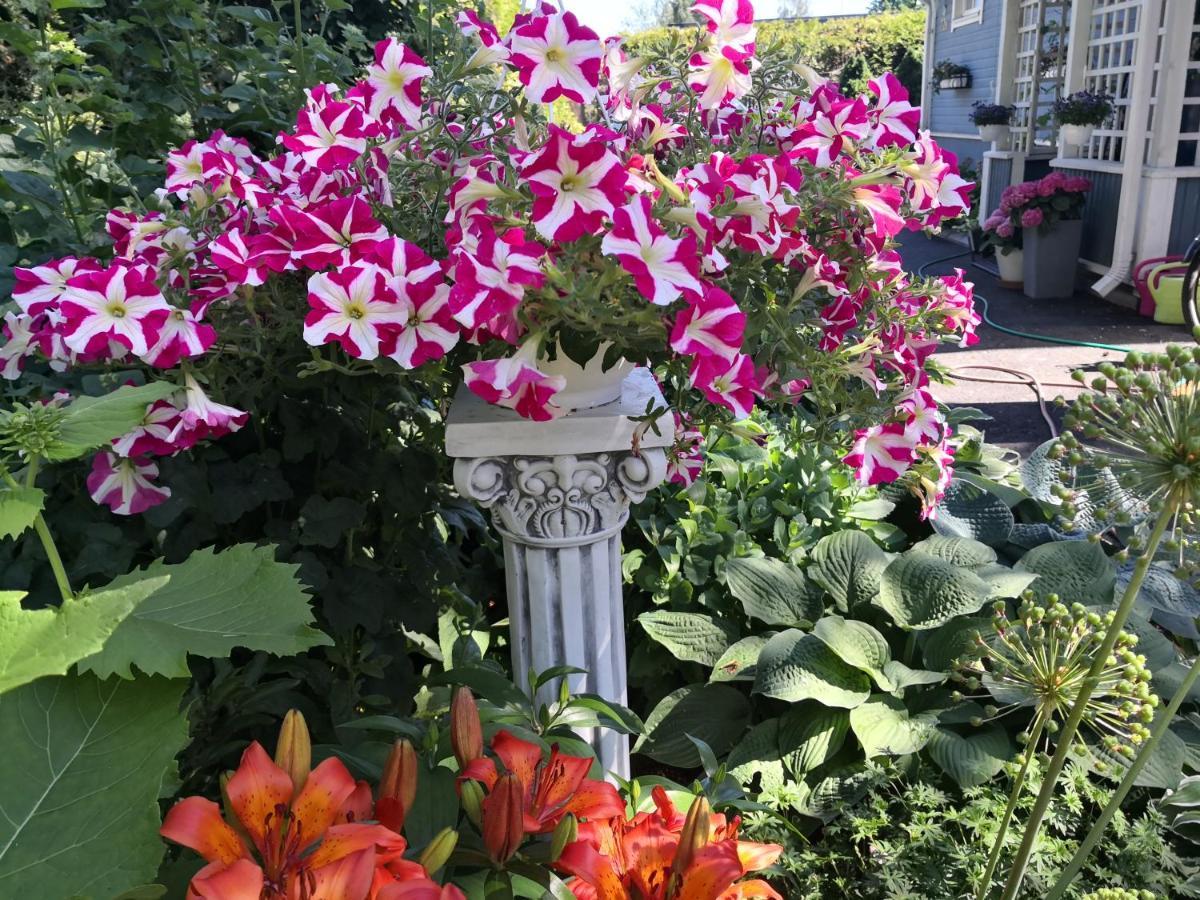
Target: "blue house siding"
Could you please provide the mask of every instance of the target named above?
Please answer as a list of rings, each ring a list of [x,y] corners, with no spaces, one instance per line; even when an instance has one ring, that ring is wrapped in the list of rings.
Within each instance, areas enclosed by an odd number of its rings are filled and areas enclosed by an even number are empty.
[[[1101,265],[1111,265],[1116,229],[1117,212],[1121,188],[1122,177],[1119,173],[1078,170],[1062,168],[1063,172],[1088,178],[1092,184],[1092,190],[1088,193],[1083,214],[1084,227],[1081,251],[1081,258]]]
[[[1176,185],[1176,190],[1167,250],[1168,254],[1182,254],[1196,235],[1200,233],[1200,178],[1179,179]]]
[[[972,103],[979,100],[994,102],[997,92],[997,63],[1003,16],[1003,0],[983,0],[983,21],[950,30],[950,4],[934,3],[933,45],[931,50],[932,64],[947,61],[967,66],[971,70],[972,83],[970,88],[954,90],[944,89],[930,96],[930,131],[935,132],[967,134],[976,130],[968,118]],[[979,148],[972,155],[977,161],[986,147],[977,141]]]
[[[968,160],[975,169],[979,170],[983,160],[983,153],[990,149],[990,145],[978,140],[969,140],[954,138],[946,138],[934,135],[939,146],[955,154],[960,164]]]

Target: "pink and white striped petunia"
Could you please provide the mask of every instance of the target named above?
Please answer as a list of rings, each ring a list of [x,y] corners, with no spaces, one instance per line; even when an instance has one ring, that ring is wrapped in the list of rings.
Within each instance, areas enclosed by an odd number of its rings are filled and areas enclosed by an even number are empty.
[[[702,296],[689,304],[676,318],[670,336],[670,348],[680,355],[716,356],[728,361],[736,359],[739,354],[745,329],[746,317],[729,294],[714,285],[706,285]]]
[[[464,380],[468,388],[487,402],[513,409],[523,417],[537,421],[545,421],[555,418],[564,411],[554,403],[554,396],[566,386],[563,376],[547,376],[534,365],[527,350],[523,348],[512,356],[499,359],[473,361],[463,366]]]
[[[404,44],[391,37],[376,43],[374,63],[368,67],[366,83],[369,88],[369,101],[368,112],[371,117],[390,123],[395,122],[409,129],[417,128],[421,118],[421,82],[432,73],[422,58]]]
[[[145,355],[155,337],[153,327],[158,317],[154,314],[172,311],[155,282],[153,270],[147,266],[128,266],[115,264],[105,269],[79,274],[70,279],[60,302],[60,308],[66,319],[63,328],[64,342],[68,348],[79,353],[99,353],[108,347],[110,341],[121,345],[139,357]]]
[[[68,280],[78,274],[90,271],[98,271],[101,267],[96,260],[88,258],[66,257],[50,261],[43,265],[28,268],[14,267],[15,284],[12,290],[12,298],[24,313],[35,315],[57,304],[66,290]]]
[[[945,428],[945,420],[932,396],[925,390],[916,390],[899,405],[899,410],[907,413],[908,417],[904,424],[905,436],[916,445],[938,444],[942,439]]]
[[[743,54],[751,54],[755,52],[756,29],[754,23],[754,9],[750,0],[697,0],[691,7],[693,12],[706,18],[705,26],[712,36],[713,41],[718,47],[730,46]]]
[[[690,376],[691,384],[700,390],[710,402],[728,408],[738,420],[748,417],[753,409],[756,395],[760,392],[760,382],[751,358],[745,354],[737,353],[730,359],[712,355],[696,357],[692,365]]]
[[[598,231],[603,221],[624,199],[628,178],[619,158],[597,137],[578,144],[571,134],[551,124],[549,140],[521,171],[521,176],[529,185],[534,197],[532,216],[535,229],[545,238],[565,243]]]
[[[458,343],[459,329],[452,316],[449,304],[450,287],[445,280],[441,264],[432,260],[416,244],[393,237],[378,243],[368,257],[384,271],[389,289],[394,293],[403,316],[402,329],[385,329],[382,353],[408,370],[431,360],[441,358]]]
[[[254,246],[255,235],[248,239],[241,229],[234,227],[225,231],[211,242],[208,247],[212,263],[222,270],[229,279],[239,285],[257,286],[264,284],[266,266],[252,265],[252,259],[255,254]]]
[[[152,480],[159,475],[157,464],[143,458],[133,459],[120,457],[109,451],[102,451],[93,458],[92,470],[87,479],[87,485],[90,496],[97,504],[107,506],[117,515],[136,515],[164,502],[172,495],[168,487],[155,485]]]
[[[920,109],[910,104],[908,91],[892,73],[887,73],[868,82],[869,90],[878,98],[869,112],[875,128],[874,143],[876,147],[903,146],[910,144],[916,140],[920,121]]]
[[[454,275],[456,283],[450,293],[449,302],[455,319],[468,329],[479,328],[496,317],[510,314],[520,303],[527,287],[538,288],[545,280],[540,264],[546,249],[535,241],[527,241],[521,229],[512,229],[498,236],[489,222],[479,226],[477,245],[473,251],[463,250],[457,254]]]
[[[515,27],[507,38],[511,52],[510,63],[517,69],[527,97],[535,103],[549,103],[560,97],[579,103],[586,103],[595,97],[598,88],[603,47],[596,33],[580,23],[572,12],[561,12],[551,15],[536,15],[525,23]]]
[[[464,36],[478,38],[480,44],[465,65],[466,70],[489,67],[507,61],[511,54],[509,49],[502,41],[494,24],[483,19],[471,8],[459,12],[456,17],[456,23]]]
[[[915,440],[905,432],[904,424],[892,422],[857,431],[852,449],[842,460],[854,469],[856,479],[863,484],[874,485],[894,482],[906,472],[915,459]]]
[[[667,482],[687,486],[691,485],[703,470],[703,458],[704,436],[700,431],[692,426],[690,420],[676,411],[673,412],[675,426],[674,441],[668,451],[667,466]]]
[[[328,273],[318,273],[310,277],[308,284],[308,301],[310,310],[305,319],[303,337],[308,344],[318,346],[328,343],[339,343],[348,354],[359,359],[371,360],[379,357],[381,343],[388,332],[398,332],[408,319],[409,311],[398,302],[395,294],[389,286],[387,273],[377,265],[370,263],[359,263]]]
[[[828,110],[818,107],[814,112],[813,118],[799,129],[792,153],[821,168],[827,168],[841,155],[847,144],[861,141],[870,134],[871,128],[865,105],[861,99],[852,100],[835,100],[828,104]]]
[[[152,328],[156,336],[155,341],[141,357],[147,364],[161,368],[171,368],[177,365],[181,359],[196,357],[204,354],[216,340],[216,333],[212,326],[199,321],[192,311],[187,309],[173,309],[152,314]]]
[[[113,440],[111,449],[119,456],[129,458],[172,455],[181,449],[172,440],[172,435],[180,421],[181,411],[172,398],[163,398],[149,405],[140,424],[125,434]]]
[[[656,305],[668,305],[678,299],[682,292],[698,299],[704,290],[698,279],[700,263],[694,234],[687,230],[681,239],[670,238],[652,217],[652,203],[649,197],[640,195],[613,213],[613,227],[603,238],[601,246],[603,254],[616,257],[624,269],[633,276],[638,290],[647,300]]]
[[[179,419],[168,440],[179,449],[187,449],[199,441],[210,438],[214,439],[240,430],[248,419],[249,413],[213,401],[205,392],[193,375],[188,372],[185,376],[185,395]]]
[[[370,204],[360,196],[354,195],[335,199],[303,210],[295,207],[285,207],[280,211],[295,235],[292,245],[292,257],[301,266],[315,270],[333,266],[348,266],[355,258],[365,255],[375,243],[388,237],[387,229],[373,217]]]
[[[352,103],[331,100],[319,109],[306,108],[299,111],[295,131],[280,135],[283,145],[300,155],[304,162],[323,172],[350,168],[367,148],[366,124],[362,108]]]
[[[713,46],[693,54],[689,61],[689,87],[700,93],[699,104],[705,110],[713,110],[749,93],[752,86],[751,72],[753,67],[753,58],[731,46]]]
[[[0,324],[0,334],[5,340],[0,346],[0,377],[9,380],[15,380],[19,378],[24,367],[24,360],[37,349],[37,334],[33,327],[34,317],[23,313],[8,312]]]
[[[893,185],[875,184],[858,187],[853,190],[853,201],[869,215],[875,234],[882,238],[892,238],[904,228],[905,219],[900,210],[903,200],[900,190]]]

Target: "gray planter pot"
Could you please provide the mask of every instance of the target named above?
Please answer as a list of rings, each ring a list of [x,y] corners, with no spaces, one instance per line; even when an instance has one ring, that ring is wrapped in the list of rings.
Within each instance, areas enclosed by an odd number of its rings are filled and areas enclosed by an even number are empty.
[[[1044,232],[1036,228],[1025,228],[1023,235],[1024,271],[1024,295],[1037,299],[1069,297],[1074,293],[1083,226],[1082,220],[1059,221],[1050,229]]]

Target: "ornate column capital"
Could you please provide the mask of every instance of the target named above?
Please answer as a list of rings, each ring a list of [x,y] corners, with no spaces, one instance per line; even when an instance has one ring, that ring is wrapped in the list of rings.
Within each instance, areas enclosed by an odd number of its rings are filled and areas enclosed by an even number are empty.
[[[502,533],[524,544],[551,547],[575,546],[601,540],[620,530],[628,518],[630,505],[639,501],[666,477],[666,455],[662,448],[648,448],[636,453],[629,450],[547,456],[496,456],[456,459],[454,469],[455,484],[461,495],[491,509],[495,525]]]

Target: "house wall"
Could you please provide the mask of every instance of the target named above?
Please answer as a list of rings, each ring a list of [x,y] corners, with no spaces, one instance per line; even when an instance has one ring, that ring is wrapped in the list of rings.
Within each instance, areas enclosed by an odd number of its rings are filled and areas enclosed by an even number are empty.
[[[1090,169],[1072,169],[1067,161],[1061,161],[1054,167],[1068,174],[1086,177],[1092,182],[1092,190],[1087,194],[1083,215],[1084,225],[1080,259],[1104,266],[1111,266],[1116,232],[1122,177],[1119,172],[1098,171]]]
[[[1168,240],[1167,254],[1182,254],[1196,235],[1200,233],[1200,178],[1181,179],[1176,183],[1173,213]]]
[[[961,158],[971,158],[977,166],[991,146],[976,138],[965,137],[974,134],[976,130],[968,117],[973,102],[980,100],[993,103],[997,95],[996,78],[1000,36],[1002,28],[1003,0],[984,0],[982,21],[950,30],[951,4],[948,0],[934,0],[931,11],[934,17],[932,33],[933,45],[929,52],[932,64],[942,61],[950,61],[967,66],[971,71],[972,83],[970,88],[956,90],[944,89],[937,93],[929,93],[929,128],[940,144],[947,147]],[[946,137],[946,135],[960,135],[964,137]]]

